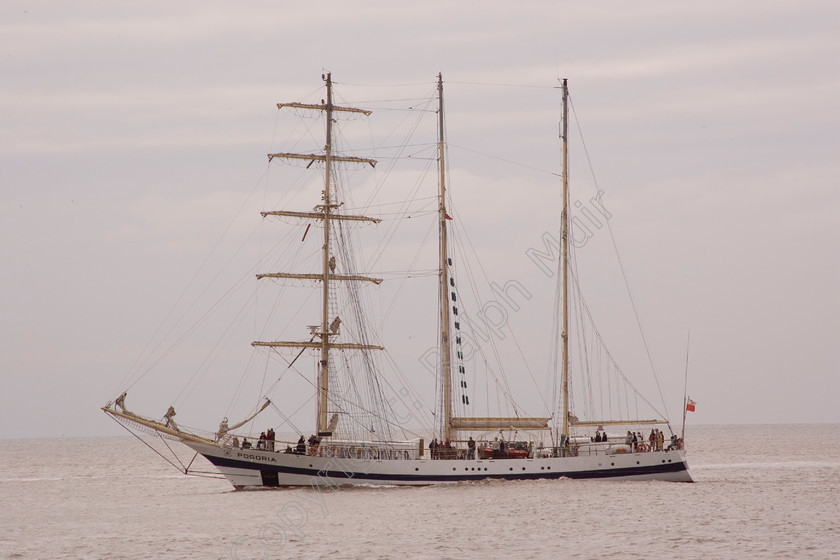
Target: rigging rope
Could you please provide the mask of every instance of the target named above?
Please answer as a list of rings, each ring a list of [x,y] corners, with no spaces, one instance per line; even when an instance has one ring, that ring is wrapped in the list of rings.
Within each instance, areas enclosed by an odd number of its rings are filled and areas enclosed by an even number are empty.
[[[665,418],[670,419],[667,402],[664,397],[653,359],[647,339],[645,335],[638,309],[630,287],[626,272],[620,255],[615,237],[609,220],[605,220],[615,254],[624,282],[631,304],[638,329],[640,333],[651,370],[662,402],[665,409]],[[589,153],[584,140],[579,121],[570,96],[569,100],[578,130],[585,156],[597,191],[600,192]]]

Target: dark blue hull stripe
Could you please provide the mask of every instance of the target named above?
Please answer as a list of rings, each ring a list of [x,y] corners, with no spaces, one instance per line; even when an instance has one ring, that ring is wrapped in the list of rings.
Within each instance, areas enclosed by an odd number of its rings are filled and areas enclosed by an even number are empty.
[[[409,482],[420,484],[427,482],[449,482],[472,481],[491,479],[519,480],[552,479],[564,478],[577,479],[611,478],[683,472],[688,470],[685,462],[674,462],[645,466],[578,471],[548,471],[501,474],[493,474],[487,473],[439,475],[425,474],[388,474],[357,472],[347,472],[340,470],[321,471],[314,468],[302,468],[265,464],[259,464],[226,458],[211,456],[205,456],[210,462],[219,467],[226,467],[250,470],[257,472],[272,472],[314,477],[344,478],[355,481],[360,480],[382,482]]]

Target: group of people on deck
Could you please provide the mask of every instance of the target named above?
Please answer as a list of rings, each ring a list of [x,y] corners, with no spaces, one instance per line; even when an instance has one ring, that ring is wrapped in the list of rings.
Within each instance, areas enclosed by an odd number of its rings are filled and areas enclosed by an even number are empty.
[[[601,435],[600,429],[595,431],[597,432],[592,440],[592,441],[597,443],[602,442],[608,442],[608,437],[606,431],[605,431]]]
[[[455,456],[456,450],[450,441],[446,439],[444,443],[438,442],[437,437],[431,442],[429,443],[429,447],[432,459],[449,458]]]
[[[261,449],[269,451],[274,451],[275,434],[274,429],[270,428],[265,432],[261,432],[257,445],[257,449]]]
[[[625,440],[625,444],[634,452],[663,451],[665,444],[665,438],[664,434],[661,430],[654,428],[651,432],[646,441],[641,432],[636,432],[628,431]],[[673,434],[670,439],[670,443],[667,450],[682,449],[682,439]],[[606,439],[601,440],[606,442]]]
[[[450,440],[445,440],[445,442],[441,443],[435,438],[428,446],[430,450],[432,459],[439,459],[456,458],[458,455],[458,448],[452,444]],[[476,447],[476,443],[471,436],[467,442],[467,459],[475,459]]]
[[[314,435],[311,435],[307,441],[302,434],[295,447],[287,446],[285,453],[289,453],[301,455],[307,455],[307,443],[311,452],[314,451],[320,443],[320,439]]]
[[[271,451],[274,451],[275,439],[275,432],[272,427],[261,433],[258,441],[256,445],[256,449]],[[248,449],[252,448],[252,443],[247,438],[243,438],[241,449]],[[234,442],[234,446],[238,446],[235,438]]]
[[[318,447],[320,443],[320,438],[313,435],[307,440],[301,435],[295,447],[287,446],[285,452],[303,455],[307,455],[307,443],[310,450]],[[256,449],[270,451],[275,451],[275,432],[272,427],[261,433],[256,445]],[[244,437],[241,446],[242,449],[251,449],[253,444]],[[234,439],[234,446],[239,448],[238,440]]]

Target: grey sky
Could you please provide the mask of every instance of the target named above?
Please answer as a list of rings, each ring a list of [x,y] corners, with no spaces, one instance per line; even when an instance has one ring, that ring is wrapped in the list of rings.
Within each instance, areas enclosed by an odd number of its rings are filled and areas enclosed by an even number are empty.
[[[555,141],[558,97],[552,89],[478,87],[469,83],[556,85],[557,77],[567,77],[615,234],[672,408],[681,397],[687,332],[692,332],[689,391],[699,406],[690,421],[701,423],[840,422],[837,341],[840,337],[840,196],[836,187],[840,171],[840,5],[829,2],[582,3],[578,2],[480,3],[424,2],[221,3],[5,2],[0,7],[0,267],[0,438],[118,433],[97,408],[108,400],[265,169],[265,155],[274,141],[274,102],[291,101],[318,88],[322,71],[331,70],[336,81],[357,84],[432,83],[438,71],[444,75],[452,143],[555,171],[558,165]],[[552,217],[517,186],[517,200],[483,196],[460,205],[478,231],[504,231],[504,249],[516,254],[522,274],[498,267],[498,281],[516,278],[538,293],[551,291],[527,273],[526,249],[539,246]],[[463,152],[456,166],[467,192],[508,192],[516,175],[495,175]],[[195,348],[193,361],[203,360],[207,350]],[[574,173],[589,176],[583,161]]]

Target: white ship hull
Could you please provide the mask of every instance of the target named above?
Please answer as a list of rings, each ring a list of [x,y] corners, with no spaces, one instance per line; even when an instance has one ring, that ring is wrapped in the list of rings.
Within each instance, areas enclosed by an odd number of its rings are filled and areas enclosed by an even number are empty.
[[[652,480],[679,482],[693,482],[683,451],[671,451],[586,455],[571,457],[545,457],[529,459],[401,459],[379,460],[313,456],[251,449],[241,449],[187,441],[183,442],[209,460],[237,489],[306,486],[389,485],[420,486],[492,479],[523,480],[569,478],[573,479]]]

